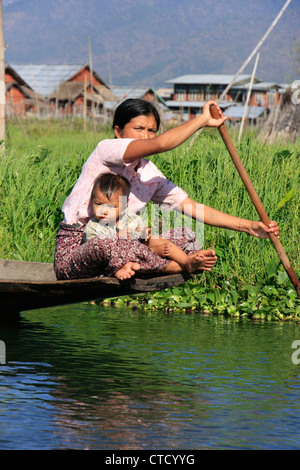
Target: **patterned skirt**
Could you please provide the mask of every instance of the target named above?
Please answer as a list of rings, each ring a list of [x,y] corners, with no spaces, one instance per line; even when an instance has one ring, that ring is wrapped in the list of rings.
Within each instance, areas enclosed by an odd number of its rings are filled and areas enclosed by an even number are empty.
[[[57,235],[54,259],[54,268],[58,280],[86,278],[105,276],[112,276],[128,262],[135,262],[140,264],[141,270],[151,273],[163,271],[168,265],[170,260],[162,258],[145,245],[138,240],[124,239],[118,237],[102,239],[96,237],[82,244],[82,238],[84,226],[79,227],[69,226],[62,223]],[[197,241],[194,232],[187,228],[177,228],[165,233],[161,236],[173,242],[188,254],[198,251],[201,247]]]

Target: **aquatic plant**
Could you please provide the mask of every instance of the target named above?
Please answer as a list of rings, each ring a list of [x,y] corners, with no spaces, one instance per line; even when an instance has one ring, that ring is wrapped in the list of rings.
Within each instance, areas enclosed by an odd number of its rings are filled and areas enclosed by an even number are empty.
[[[204,287],[198,280],[188,282],[181,286],[175,287],[149,295],[127,296],[102,300],[102,305],[115,306],[125,308],[140,309],[170,313],[174,312],[211,314],[224,315],[237,318],[246,317],[256,320],[279,321],[286,321],[290,320],[300,322],[300,301],[285,272],[279,270],[276,274],[272,274],[266,279],[266,283],[254,285],[245,284],[241,285],[240,281],[230,276],[227,280],[221,279],[214,285]]]

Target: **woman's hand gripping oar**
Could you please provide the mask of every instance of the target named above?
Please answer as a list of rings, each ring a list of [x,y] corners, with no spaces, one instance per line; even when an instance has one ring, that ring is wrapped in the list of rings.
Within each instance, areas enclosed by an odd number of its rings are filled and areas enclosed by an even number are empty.
[[[260,218],[263,223],[268,226],[271,222],[262,204],[250,179],[240,159],[224,123],[222,123],[218,128],[220,134],[227,148],[235,166],[248,192]],[[292,283],[295,288],[299,298],[300,298],[300,284],[285,252],[278,237],[277,237],[272,233],[268,234],[281,261]],[[210,109],[212,117],[216,119],[221,118],[215,105],[212,105]]]

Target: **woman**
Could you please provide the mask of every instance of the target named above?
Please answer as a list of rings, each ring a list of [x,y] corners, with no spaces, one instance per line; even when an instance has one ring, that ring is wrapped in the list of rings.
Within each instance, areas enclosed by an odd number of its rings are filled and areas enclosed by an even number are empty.
[[[243,231],[257,237],[267,238],[269,231],[279,236],[279,229],[276,222],[272,222],[268,228],[264,223],[243,219],[220,212],[210,207],[201,205],[190,199],[187,193],[165,178],[153,163],[144,158],[152,155],[163,153],[180,145],[202,127],[218,127],[227,119],[218,107],[219,119],[211,118],[210,105],[215,103],[211,101],[206,103],[200,116],[165,132],[157,136],[160,124],[159,114],[152,104],[143,100],[129,99],[119,105],[115,113],[113,124],[115,138],[101,141],[83,166],[81,174],[70,195],[66,200],[63,206],[64,219],[57,236],[54,264],[57,279],[68,279],[94,277],[102,275],[118,277],[119,270],[131,277],[139,268],[144,271],[172,273],[180,271],[173,261],[161,258],[147,247],[134,240],[120,239],[109,239],[103,240],[95,238],[81,245],[84,227],[92,215],[91,191],[95,180],[100,174],[107,173],[121,174],[131,182],[131,191],[128,201],[128,208],[139,213],[150,200],[170,210],[176,209],[205,224],[238,231]],[[196,245],[191,231],[183,230],[181,239],[172,240],[173,233],[168,237],[188,253],[196,252],[198,257],[200,247]],[[214,250],[201,250],[200,254],[203,260],[202,269],[210,271],[217,259]]]

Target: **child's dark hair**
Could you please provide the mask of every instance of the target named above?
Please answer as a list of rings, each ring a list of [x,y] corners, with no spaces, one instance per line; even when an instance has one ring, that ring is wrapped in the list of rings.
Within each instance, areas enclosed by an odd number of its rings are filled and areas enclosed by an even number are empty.
[[[107,173],[100,176],[95,180],[93,188],[91,197],[94,199],[96,191],[99,190],[105,195],[108,200],[112,199],[111,198],[113,193],[117,191],[121,191],[123,196],[125,196],[128,198],[130,192],[131,186],[130,182],[124,177],[120,175],[113,174]]]
[[[157,130],[159,130],[160,124],[160,117],[158,112],[155,106],[151,102],[141,99],[134,99],[130,98],[122,102],[117,108],[116,108],[113,121],[113,130],[117,125],[120,129],[124,129],[125,125],[129,122],[134,118],[140,116],[150,116],[152,113],[156,121],[157,126]]]

